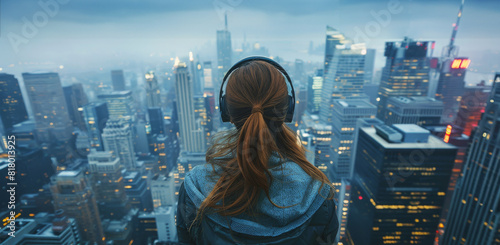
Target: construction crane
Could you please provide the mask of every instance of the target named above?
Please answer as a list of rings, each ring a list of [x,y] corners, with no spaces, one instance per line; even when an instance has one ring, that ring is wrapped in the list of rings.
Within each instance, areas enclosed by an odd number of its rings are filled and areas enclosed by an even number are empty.
[[[449,45],[445,46],[443,49],[442,56],[441,54],[441,59],[444,60],[456,57],[458,54],[458,47],[454,45],[455,40],[463,10],[465,0],[462,0],[457,17],[457,21],[453,24],[453,29]]]

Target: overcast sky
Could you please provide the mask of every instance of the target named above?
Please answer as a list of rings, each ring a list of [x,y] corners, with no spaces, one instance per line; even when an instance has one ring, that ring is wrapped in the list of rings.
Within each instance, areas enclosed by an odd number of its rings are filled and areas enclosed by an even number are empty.
[[[306,54],[311,40],[315,46],[324,44],[326,24],[331,26],[351,37],[359,36],[359,29],[367,35],[366,46],[377,49],[377,67],[382,67],[384,59],[382,51],[386,40],[401,40],[405,35],[416,39],[437,41],[435,55],[440,55],[442,46],[448,44],[461,0],[317,0],[299,1],[295,0],[281,1],[259,0],[200,0],[192,1],[168,0],[1,0],[0,5],[0,66],[4,72],[30,72],[24,69],[65,67],[67,71],[118,67],[125,62],[134,61],[145,62],[167,59],[172,56],[185,57],[191,50],[203,60],[215,60],[215,31],[224,27],[223,11],[227,11],[229,26],[233,41],[233,48],[239,48],[245,36],[249,43],[258,42],[269,49],[270,55],[283,57],[287,60],[298,58],[315,61],[322,61],[322,55],[313,56]],[[465,5],[456,43],[460,48],[460,55],[472,57],[472,66],[484,63],[499,63],[487,68],[499,70],[500,18],[500,0],[468,0]],[[372,13],[390,13],[390,20],[380,22]],[[51,5],[48,12],[38,3],[57,2],[57,7]],[[36,27],[34,31],[26,26]]]

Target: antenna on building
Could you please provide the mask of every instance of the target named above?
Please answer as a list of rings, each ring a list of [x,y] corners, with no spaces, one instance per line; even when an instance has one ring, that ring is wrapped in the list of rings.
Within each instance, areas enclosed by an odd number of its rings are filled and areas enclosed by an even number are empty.
[[[227,17],[227,12],[225,12],[225,30],[227,31],[228,30]]]
[[[458,55],[458,47],[454,45],[455,40],[459,25],[462,14],[464,3],[465,0],[462,0],[457,17],[457,21],[453,24],[453,29],[449,45],[444,47],[443,50],[442,57],[445,58],[452,58]]]

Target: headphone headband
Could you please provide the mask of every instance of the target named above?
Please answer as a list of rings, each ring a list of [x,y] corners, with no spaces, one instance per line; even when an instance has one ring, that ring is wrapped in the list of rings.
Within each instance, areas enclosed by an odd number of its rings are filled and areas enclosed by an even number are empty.
[[[291,89],[291,93],[287,114],[285,118],[285,122],[291,122],[293,118],[293,114],[295,105],[295,93],[294,89],[293,84],[288,74],[284,68],[280,64],[273,60],[269,58],[262,56],[251,56],[241,60],[232,66],[226,73],[222,81],[219,96],[219,105],[221,113],[222,119],[224,121],[229,121],[228,116],[224,110],[226,110],[226,104],[224,100],[225,94],[223,96],[223,91],[224,85],[232,72],[242,66],[252,61],[262,61],[267,63],[273,66],[285,76],[289,84]]]

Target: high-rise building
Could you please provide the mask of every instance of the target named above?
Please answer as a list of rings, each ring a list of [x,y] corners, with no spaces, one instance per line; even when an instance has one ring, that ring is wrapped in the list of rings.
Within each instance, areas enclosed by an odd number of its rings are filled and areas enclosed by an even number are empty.
[[[463,134],[471,137],[472,130],[477,127],[486,106],[487,101],[491,91],[491,87],[485,85],[484,81],[481,83],[477,84],[477,86],[471,87],[466,87],[465,92],[462,97],[460,102],[460,106],[457,117],[455,119],[454,124],[462,128],[463,128]]]
[[[111,71],[111,75],[113,86],[113,90],[116,91],[124,91],[125,89],[125,82],[123,70],[113,70]]]
[[[160,88],[158,84],[157,78],[152,70],[145,74],[146,81],[145,85],[146,95],[146,104],[148,108],[155,107],[160,107],[161,105]]]
[[[128,117],[131,121],[135,121],[136,117],[136,112],[134,103],[134,99],[132,95],[132,92],[127,90],[128,91],[118,91],[105,94],[99,94],[98,99],[102,101],[107,103],[107,106],[110,119],[115,119],[119,118]]]
[[[0,244],[45,244],[58,245],[81,244],[81,238],[78,229],[78,225],[74,218],[69,218],[65,215],[63,210],[59,210],[54,214],[50,214],[43,212],[38,213],[33,217],[28,219],[24,218],[20,219],[16,219],[15,234],[14,236],[0,236]],[[6,234],[10,232],[10,228],[6,225],[0,232],[0,234]]]
[[[85,105],[83,109],[86,127],[87,127],[88,136],[90,144],[90,147],[102,151],[104,148],[101,134],[104,132],[104,129],[109,118],[109,115],[107,105],[105,102],[92,102],[91,104]]]
[[[379,118],[389,125],[396,124],[416,124],[421,126],[424,125],[435,125],[440,123],[443,110],[443,102],[440,101],[433,98],[425,97],[419,96],[421,97],[388,97],[386,112],[385,117]]]
[[[75,219],[78,226],[79,232],[82,237],[82,240],[97,244],[105,244],[105,240],[95,196],[92,190],[88,180],[82,171],[78,170],[79,171],[62,171],[51,177],[51,186],[50,186],[53,197],[55,209],[62,209],[67,216]]]
[[[174,206],[176,205],[175,183],[173,173],[167,175],[157,174],[152,178],[151,183],[151,193],[155,210],[159,207]]]
[[[73,123],[73,126],[79,128],[80,130],[87,131],[86,127],[83,114],[83,106],[88,104],[87,96],[84,91],[81,83],[77,83],[69,86],[63,87],[65,97],[68,108],[69,116]]]
[[[337,45],[341,45],[352,43],[351,40],[347,39],[342,33],[335,29],[327,25],[326,30],[326,40],[325,47],[324,68],[324,74],[325,76],[330,73],[330,69],[329,68],[331,67],[330,63],[331,63],[334,56]]]
[[[177,241],[177,232],[176,228],[175,223],[176,210],[174,206],[165,206],[167,207],[161,207],[157,208],[154,212],[158,234],[158,241],[163,242]]]
[[[437,89],[435,97],[443,102],[444,108],[442,119],[442,123],[449,123],[453,122],[457,115],[459,108],[461,98],[465,91],[465,84],[464,80],[466,71],[470,63],[470,59],[461,57],[462,58],[448,59],[442,63],[441,72],[438,81],[437,85]]]
[[[296,59],[295,61],[294,74],[294,81],[299,83],[304,82],[305,73],[304,68],[304,61],[300,59]]]
[[[193,91],[195,95],[200,95],[203,93],[202,92],[199,74],[198,70],[201,69],[201,65],[195,63],[193,53],[191,52],[189,52],[189,65],[190,73],[192,77],[193,87]]]
[[[398,96],[408,97],[419,96],[427,96],[430,66],[427,54],[429,43],[428,41],[415,41],[406,37],[402,42],[386,42],[385,47],[386,64],[382,71],[382,76],[379,88],[378,97],[378,106],[377,117],[383,121],[386,114],[386,108],[389,97]]]
[[[497,171],[500,165],[500,73],[496,73],[493,86],[485,111],[472,138],[472,143],[468,151],[467,158],[464,164],[463,173],[457,184],[451,203],[445,228],[442,244],[500,244],[500,212],[499,208],[500,192],[500,176]]]
[[[37,139],[41,142],[52,142],[53,140],[62,141],[67,141],[71,138],[72,130],[72,124],[68,113],[68,109],[59,77],[58,73],[23,73],[23,79],[33,112],[36,125],[36,129]]]
[[[165,125],[163,113],[160,107],[151,107],[153,108],[148,108],[149,124],[151,127],[151,134],[157,134],[157,135],[161,134],[165,134]]]
[[[366,96],[363,92],[363,86],[365,79],[364,73],[365,69],[366,48],[365,48],[364,44],[347,44],[345,45],[337,45],[334,51],[333,56],[327,65],[328,73],[324,72],[324,80],[322,88],[322,102],[320,106],[320,119],[324,122],[330,124],[332,121],[333,110],[332,109],[334,99],[342,99],[365,98]]]
[[[386,125],[380,125],[360,129],[357,143],[355,169],[351,187],[349,214],[347,223],[348,237],[356,244],[433,244],[435,238],[441,212],[457,149],[453,146],[432,135],[426,130],[414,124],[396,124],[391,127]]]
[[[307,109],[310,114],[318,114],[320,109],[320,107],[322,100],[322,92],[324,79],[323,78],[323,70],[321,69],[317,69],[314,75],[310,75],[308,78],[308,94],[307,96],[308,100],[307,105]]]
[[[227,23],[227,14],[225,17],[225,30],[217,30],[216,36],[217,40],[217,77],[218,75],[217,81],[221,81],[225,74],[227,70],[231,67],[232,63],[232,53],[231,34],[228,30]]]
[[[334,181],[346,178],[346,179],[350,179],[352,170],[351,160],[354,153],[352,150],[354,144],[355,126],[358,119],[363,118],[375,118],[376,111],[376,107],[366,100],[358,99],[346,99],[342,100],[334,100],[333,105],[332,136],[331,142],[333,150],[332,159],[333,159],[334,175]]]
[[[214,90],[215,86],[216,78],[213,76],[215,76],[215,72],[213,70],[211,61],[205,61],[203,64],[203,78],[204,90]]]
[[[132,131],[131,124],[127,120],[123,119],[109,119],[103,131],[102,138],[104,146],[105,151],[112,151],[120,159],[120,163],[128,170],[135,170],[137,166],[132,135]]]
[[[120,163],[120,159],[116,157],[115,153],[104,151],[99,151],[92,150],[88,156],[89,169],[92,177],[91,177],[93,188],[101,215],[105,218],[117,220],[120,219],[130,211],[130,203],[128,202],[128,198],[125,191],[122,172],[123,168]]]
[[[132,172],[126,171],[123,177],[125,191],[129,199],[129,204],[130,202],[132,208],[135,208],[141,211],[151,211],[153,208],[151,192],[150,188],[148,186],[147,180],[140,175],[139,172]]]
[[[203,129],[200,124],[197,124],[195,118],[195,110],[193,88],[189,73],[185,63],[179,63],[174,72],[176,79],[177,110],[179,119],[180,133],[180,137],[182,144],[182,150],[190,152],[203,152],[205,149],[205,142]]]
[[[365,80],[364,85],[368,84],[372,84],[373,80],[374,73],[374,69],[376,50],[374,49],[366,49],[365,65],[364,70]]]
[[[0,119],[4,129],[6,133],[10,132],[15,124],[20,123],[23,121],[28,120],[28,117],[24,100],[22,96],[21,91],[18,80],[13,75],[4,73],[0,73]]]

